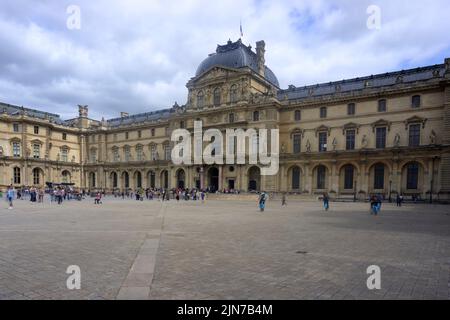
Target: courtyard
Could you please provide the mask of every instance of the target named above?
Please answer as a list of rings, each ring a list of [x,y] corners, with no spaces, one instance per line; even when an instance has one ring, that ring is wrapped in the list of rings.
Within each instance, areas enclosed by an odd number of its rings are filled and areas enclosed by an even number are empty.
[[[450,206],[419,204],[406,204],[400,209],[393,204],[385,203],[379,216],[372,216],[366,203],[332,203],[329,211],[325,213],[319,201],[288,201],[287,207],[281,207],[280,201],[269,201],[264,213],[258,211],[256,202],[242,200],[172,201],[162,203],[156,200],[143,202],[106,197],[101,205],[93,205],[93,198],[82,201],[67,201],[59,206],[48,201],[42,204],[16,199],[13,210],[8,210],[4,198],[0,203],[0,299],[446,299],[450,299]],[[379,266],[381,271],[381,289],[369,290],[367,286],[367,268],[372,265]],[[79,266],[81,274],[81,288],[69,290],[66,283],[70,275],[66,271],[68,266]]]

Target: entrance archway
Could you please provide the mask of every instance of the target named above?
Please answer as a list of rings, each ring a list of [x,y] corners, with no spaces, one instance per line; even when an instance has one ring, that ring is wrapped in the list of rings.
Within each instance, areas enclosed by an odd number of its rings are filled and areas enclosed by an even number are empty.
[[[248,191],[259,191],[261,186],[260,183],[260,168],[256,166],[254,166],[250,168],[248,172]]]
[[[185,171],[183,169],[179,169],[176,174],[177,182],[177,187],[183,189],[185,188]]]
[[[167,170],[163,170],[161,173],[161,187],[167,189],[169,186],[169,181],[168,176],[169,178],[168,172]]]
[[[208,185],[210,188],[212,192],[214,192],[218,190],[219,186],[219,172],[218,168],[214,167],[211,167],[208,171]]]

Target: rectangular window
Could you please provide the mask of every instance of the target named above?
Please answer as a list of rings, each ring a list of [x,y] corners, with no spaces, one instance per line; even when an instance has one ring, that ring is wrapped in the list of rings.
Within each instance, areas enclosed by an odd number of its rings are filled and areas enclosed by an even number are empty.
[[[125,132],[125,139],[128,140],[129,138],[129,133],[127,132]]]
[[[346,190],[350,190],[354,188],[353,184],[354,182],[354,167],[350,165],[347,165],[344,169],[344,189]]]
[[[153,129],[155,128],[151,129],[151,136],[154,137],[155,135],[155,129]]]
[[[386,101],[387,100],[383,99],[378,101],[378,112],[386,112],[387,108],[385,107],[387,106]]]
[[[138,161],[142,161],[143,159],[143,151],[142,147],[138,147],[136,150],[136,154],[137,158]]]
[[[15,132],[19,132],[19,124],[15,123],[13,125],[13,131]]]
[[[157,160],[157,147],[156,145],[152,145],[151,148],[151,159],[153,160]]]
[[[409,146],[412,147],[416,147],[420,145],[420,124],[413,124],[409,126]]]
[[[61,150],[61,161],[66,162],[68,162],[68,150],[65,148]]]
[[[327,151],[327,132],[320,132],[319,135],[319,152],[322,152]]]
[[[97,159],[96,160],[97,153],[95,149],[94,149],[92,150],[91,151],[91,156],[90,154],[91,162],[94,163],[95,163]]]
[[[346,150],[354,150],[355,148],[355,130],[347,130],[346,133]]]
[[[347,110],[347,114],[350,115],[354,115],[355,113],[355,103],[350,103],[349,105],[348,103]]]
[[[62,133],[62,138],[63,140],[67,140],[67,134],[66,133]]]
[[[421,97],[420,95],[416,95],[412,97],[412,108],[419,108],[421,105]]]
[[[119,160],[119,152],[117,148],[115,149],[113,149],[113,158],[114,162],[118,162]]]
[[[138,138],[141,138],[142,137],[142,133],[139,129],[138,134]]]
[[[419,165],[416,163],[412,163],[407,166],[407,189],[411,190],[415,190],[418,189],[418,183],[419,169]]]
[[[40,158],[40,145],[38,144],[33,144],[33,158],[37,159]]]
[[[18,142],[14,142],[13,145],[13,157],[20,157],[21,150],[20,145],[20,143]]]
[[[34,134],[39,134],[39,126],[34,126]]]
[[[165,160],[170,160],[171,158],[171,149],[170,145],[166,145],[165,148]]]
[[[130,150],[128,147],[124,149],[125,161],[130,161],[131,156],[130,151]]]
[[[14,180],[14,184],[20,184],[21,182],[21,173],[20,168],[16,167],[13,170]]]
[[[386,127],[378,127],[380,128],[376,128],[376,148],[379,149],[384,149],[386,146]]]
[[[294,113],[294,117],[295,121],[300,121],[301,119],[301,112],[300,110],[296,110]]]
[[[299,154],[301,151],[301,135],[299,134],[294,134],[293,137],[293,153],[295,154]]]
[[[327,108],[325,107],[321,107],[320,110],[320,118],[326,118],[327,116]]]

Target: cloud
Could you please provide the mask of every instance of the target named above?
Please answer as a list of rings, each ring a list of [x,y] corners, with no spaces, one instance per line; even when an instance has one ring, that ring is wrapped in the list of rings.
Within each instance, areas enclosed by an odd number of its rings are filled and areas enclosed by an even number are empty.
[[[450,42],[447,34],[450,27],[450,20],[446,17],[450,4],[447,0],[429,0],[425,6],[422,1],[395,1],[381,0],[376,3],[381,9],[381,30],[369,30],[366,25],[368,15],[365,11],[372,1],[313,0],[297,1],[239,0],[217,1],[190,0],[186,1],[146,1],[142,0],[122,1],[94,1],[80,0],[73,2],[81,8],[81,30],[69,30],[66,26],[68,2],[60,1],[31,2],[25,0],[3,3],[0,17],[0,101],[59,113],[66,118],[76,116],[76,104],[89,104],[92,117],[116,117],[121,110],[136,113],[169,107],[176,101],[181,104],[186,102],[187,94],[186,83],[195,73],[196,68],[207,55],[215,50],[216,45],[239,38],[239,22],[242,21],[244,33],[243,42],[253,44],[263,38],[266,42],[266,63],[276,74],[283,89],[290,84],[300,86],[443,62],[444,56],[449,56]]]

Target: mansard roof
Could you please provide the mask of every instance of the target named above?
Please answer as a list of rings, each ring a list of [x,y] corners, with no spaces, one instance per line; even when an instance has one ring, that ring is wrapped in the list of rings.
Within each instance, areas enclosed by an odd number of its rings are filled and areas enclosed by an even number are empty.
[[[39,119],[44,120],[52,120],[52,122],[59,125],[68,126],[70,125],[65,121],[60,118],[60,115],[52,113],[41,111],[34,109],[26,108],[22,106],[18,106],[4,103],[0,102],[0,113],[6,113],[12,116],[18,115],[25,114],[30,117]]]
[[[285,100],[287,95],[287,100],[302,99],[327,95],[362,90],[368,88],[378,88],[389,87],[403,83],[412,83],[420,81],[425,81],[430,79],[443,77],[445,72],[445,65],[443,64],[436,65],[400,71],[374,75],[364,77],[319,84],[300,87],[290,86],[288,89],[278,90],[278,100]]]

